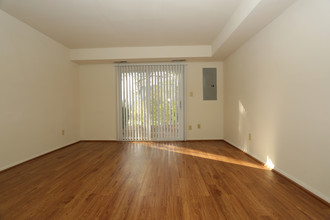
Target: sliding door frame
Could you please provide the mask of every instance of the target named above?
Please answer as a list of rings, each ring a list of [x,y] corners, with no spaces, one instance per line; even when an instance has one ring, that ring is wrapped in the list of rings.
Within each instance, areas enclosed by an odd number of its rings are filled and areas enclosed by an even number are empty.
[[[122,129],[122,122],[123,124],[122,117],[123,117],[122,110],[122,104],[121,106],[122,98],[122,80],[121,71],[119,70],[120,66],[129,65],[135,66],[138,65],[171,65],[180,64],[184,65],[181,77],[182,77],[182,88],[179,92],[182,98],[181,102],[182,114],[181,121],[182,119],[182,130],[179,132],[182,132],[183,138],[182,136],[182,141],[186,141],[186,91],[185,93],[186,87],[186,81],[185,77],[186,73],[186,63],[181,62],[179,63],[163,62],[165,63],[131,63],[122,65],[120,64],[115,65],[116,71],[116,84],[117,90],[116,88],[117,94],[116,96],[117,100],[117,134],[117,139],[121,141],[132,141],[130,140],[123,140]],[[147,96],[147,102],[149,106],[150,103],[150,98],[151,97]],[[152,141],[150,142],[159,141],[163,141],[161,140],[143,140],[146,141]],[[150,78],[148,79],[147,80],[147,86],[149,87]],[[148,115],[149,114],[150,114],[149,110],[150,110],[148,106]],[[151,133],[149,130],[149,135],[151,135]],[[150,120],[149,116],[147,120]],[[173,140],[169,140],[167,141],[171,141]],[[150,125],[149,128],[150,130]]]

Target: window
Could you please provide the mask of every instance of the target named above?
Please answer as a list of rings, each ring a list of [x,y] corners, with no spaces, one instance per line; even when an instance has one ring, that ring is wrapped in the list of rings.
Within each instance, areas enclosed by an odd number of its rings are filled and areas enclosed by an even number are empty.
[[[137,140],[143,141],[172,140],[184,140],[183,99],[183,80],[185,69],[185,64],[121,64],[117,66],[119,82],[119,132],[121,140],[128,140],[132,141]]]

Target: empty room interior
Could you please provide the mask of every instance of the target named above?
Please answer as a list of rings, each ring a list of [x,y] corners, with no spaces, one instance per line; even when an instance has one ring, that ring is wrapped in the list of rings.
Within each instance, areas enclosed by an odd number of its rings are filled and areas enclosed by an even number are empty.
[[[55,1],[33,0],[0,0],[0,219],[247,219],[330,219],[330,0],[132,0],[59,0]]]

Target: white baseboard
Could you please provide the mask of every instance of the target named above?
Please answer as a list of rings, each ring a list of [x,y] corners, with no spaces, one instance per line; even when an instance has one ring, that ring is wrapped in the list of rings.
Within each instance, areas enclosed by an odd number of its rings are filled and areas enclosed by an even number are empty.
[[[274,170],[287,178],[291,180],[297,184],[304,188],[308,191],[326,201],[326,202],[330,203],[330,198],[324,194],[312,187],[300,180],[282,170],[276,167],[272,170]],[[253,157],[258,160],[264,164],[266,163],[266,161],[251,153],[247,151],[245,151],[241,148],[229,141],[225,139],[223,140],[227,142],[231,145],[239,149]]]
[[[55,151],[61,148],[65,148],[64,147],[80,142],[78,141],[74,141],[74,142],[67,144],[63,146],[59,147],[46,151],[34,156],[29,157],[23,160],[17,161],[14,163],[12,163],[8,165],[1,167],[0,170],[1,171],[8,169],[15,166],[36,158],[49,153],[53,151]]]

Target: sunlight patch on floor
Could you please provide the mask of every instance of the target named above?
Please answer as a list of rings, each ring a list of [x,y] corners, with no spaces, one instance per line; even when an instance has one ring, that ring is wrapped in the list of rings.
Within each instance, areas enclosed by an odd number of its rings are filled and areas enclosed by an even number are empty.
[[[260,165],[229,157],[221,155],[210,153],[205,152],[180,146],[180,147],[173,145],[168,144],[150,143],[144,143],[145,146],[155,149],[182,154],[201,158],[206,159],[214,160],[216,161],[228,163],[238,165],[254,168],[261,169],[268,169],[267,167]]]

